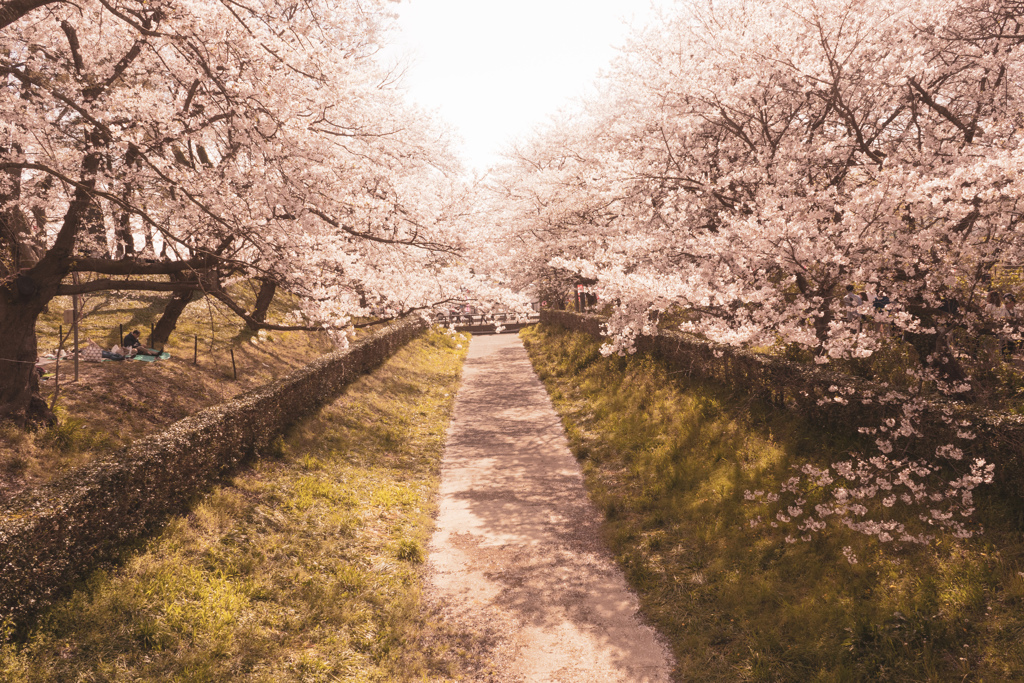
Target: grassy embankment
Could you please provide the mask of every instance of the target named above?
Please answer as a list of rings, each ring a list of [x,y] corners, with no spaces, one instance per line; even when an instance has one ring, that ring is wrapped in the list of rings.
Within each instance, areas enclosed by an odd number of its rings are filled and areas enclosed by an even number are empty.
[[[536,370],[547,385],[584,472],[591,497],[605,513],[607,541],[641,597],[646,614],[668,638],[677,657],[679,681],[1024,681],[1024,548],[1019,529],[1009,522],[1011,506],[979,491],[977,519],[986,527],[984,535],[968,541],[943,540],[928,548],[880,548],[848,530],[831,531],[812,542],[787,545],[780,536],[749,528],[750,509],[742,497],[745,489],[775,490],[791,473],[790,465],[845,460],[854,444],[798,419],[707,385],[687,381],[648,356],[602,358],[599,343],[588,336],[545,326],[522,332]],[[853,566],[843,558],[842,546],[852,546],[861,561]]]
[[[73,382],[73,361],[59,363],[59,393],[55,406],[61,423],[52,428],[29,433],[0,424],[0,496],[11,495],[25,486],[43,483],[66,469],[114,451],[140,437],[155,432],[188,415],[295,370],[331,347],[325,333],[289,332],[253,333],[223,305],[209,297],[189,304],[165,348],[173,358],[154,363],[132,361],[79,364],[79,382]],[[82,298],[85,315],[79,339],[91,338],[106,349],[119,342],[120,324],[126,332],[139,328],[146,343],[151,325],[159,318],[168,295],[99,293]],[[57,297],[37,325],[40,354],[57,349],[62,310],[72,307],[70,297]],[[283,323],[291,307],[288,295],[279,295],[269,313],[268,321]],[[234,287],[237,296],[250,307],[256,296],[247,282]],[[40,383],[46,401],[51,401],[57,383],[50,377]],[[195,337],[199,337],[197,364],[193,364]],[[235,381],[230,351],[234,351],[238,377]]]
[[[465,674],[472,678],[476,645],[471,636],[448,632],[420,598],[421,568],[429,535],[445,432],[466,351],[444,334],[433,332],[407,346],[382,368],[356,382],[340,399],[283,436],[277,458],[263,460],[197,505],[191,514],[175,519],[122,568],[97,572],[71,596],[44,614],[28,641],[0,648],[0,680],[22,683],[38,681],[366,681],[445,680]]]

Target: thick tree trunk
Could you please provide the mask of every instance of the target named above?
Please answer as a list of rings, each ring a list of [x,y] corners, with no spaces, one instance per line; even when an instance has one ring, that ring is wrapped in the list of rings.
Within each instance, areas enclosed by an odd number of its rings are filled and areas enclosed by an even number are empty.
[[[50,297],[42,296],[30,276],[22,274],[0,289],[0,345],[0,402],[0,418],[9,419],[22,427],[32,424],[51,424],[56,420],[39,393],[38,378],[35,372],[37,353],[36,321]]]
[[[937,372],[940,380],[950,383],[967,383],[968,376],[949,342],[955,325],[950,319],[944,319],[942,311],[937,311],[918,299],[910,302],[907,310],[920,320],[923,327],[935,329],[930,333],[920,333],[905,332],[904,337],[916,350],[922,365]],[[970,402],[977,400],[977,395],[972,387],[972,391],[959,393],[958,399]]]
[[[131,213],[126,210],[121,210],[118,220],[118,224],[115,230],[115,258],[130,257],[136,254],[131,227]],[[128,147],[124,161],[126,167],[130,169],[137,166],[140,153],[138,148],[133,144]],[[133,189],[131,183],[125,182],[122,192],[122,199],[127,206],[131,201]]]
[[[828,338],[830,326],[835,317],[829,305],[830,302],[826,301],[822,306],[821,315],[814,318],[814,324],[815,334],[821,346]],[[824,349],[819,345],[819,350]]]
[[[7,207],[0,210],[0,248],[4,253],[5,258],[0,259],[0,278],[11,278],[22,269],[34,266],[39,261],[39,255],[31,240],[32,226],[18,202],[21,198],[22,182],[21,172],[16,168],[0,173],[4,181],[0,188],[0,207]],[[11,148],[0,147],[0,155],[7,155],[13,153],[20,153],[20,148],[16,146]]]
[[[161,316],[154,328],[151,343],[155,348],[162,348],[169,340],[170,335],[174,330],[181,315],[185,309],[196,297],[197,293],[194,289],[174,291],[167,304]]]
[[[923,366],[935,370],[942,381],[953,383],[962,383],[967,381],[967,374],[948,341],[949,331],[942,328],[938,333],[929,334],[905,332],[904,337],[916,350]],[[958,395],[959,400],[972,401],[977,398],[973,390],[967,392],[963,392]]]
[[[261,323],[266,321],[267,313],[275,295],[277,287],[277,283],[271,280],[265,279],[261,281],[261,287],[258,293],[254,309],[251,315],[251,320],[247,321],[247,325],[250,329],[255,330],[259,329],[257,323]]]
[[[38,379],[34,369],[37,356],[36,320],[56,291],[61,276],[55,274],[52,264],[40,266],[40,257],[33,247],[30,224],[18,202],[21,196],[21,171],[12,170],[3,173],[6,188],[0,192],[0,205],[8,205],[0,213],[0,249],[4,258],[0,260],[0,419],[11,419],[21,427],[33,423],[51,423],[54,416],[39,394]],[[42,281],[48,281],[49,287],[41,286]],[[0,149],[0,152],[9,153],[10,149]]]
[[[96,151],[87,154],[83,162],[83,183],[77,188],[53,245],[33,267],[21,269],[18,273],[8,273],[0,285],[0,420],[12,420],[19,425],[53,422],[54,417],[39,394],[38,381],[33,371],[37,355],[37,339],[35,329],[38,316],[57,293],[64,276],[69,272],[69,261],[74,251],[77,236],[93,202],[91,192],[102,158]]]
[[[9,0],[5,2],[0,2],[0,30],[13,23],[37,8],[60,1],[58,0]]]

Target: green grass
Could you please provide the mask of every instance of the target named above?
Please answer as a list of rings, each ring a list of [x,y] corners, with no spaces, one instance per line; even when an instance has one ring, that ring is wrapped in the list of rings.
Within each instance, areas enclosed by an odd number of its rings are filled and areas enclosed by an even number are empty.
[[[1024,681],[1024,547],[1020,535],[1018,505],[979,491],[977,516],[987,530],[981,537],[956,543],[947,538],[928,548],[880,548],[865,537],[840,528],[808,543],[786,544],[780,533],[748,526],[753,511],[742,497],[745,489],[775,490],[791,473],[791,465],[811,462],[821,466],[847,456],[856,443],[717,387],[688,382],[649,356],[602,358],[599,343],[587,335],[541,326],[522,332],[536,370],[547,385],[584,472],[591,497],[606,514],[606,539],[641,599],[645,613],[669,640],[677,658],[676,678],[687,681]],[[860,560],[853,566],[843,558],[842,547],[851,546]]]
[[[444,436],[465,354],[448,336],[433,331],[403,349],[381,369],[355,383],[342,398],[291,430],[278,444],[278,458],[264,459],[198,504],[188,516],[177,518],[123,567],[94,573],[74,594],[45,613],[26,641],[0,648],[0,680],[18,683],[45,681],[388,681],[460,679],[475,672],[477,645],[472,636],[449,631],[421,597],[421,571],[431,530]]]

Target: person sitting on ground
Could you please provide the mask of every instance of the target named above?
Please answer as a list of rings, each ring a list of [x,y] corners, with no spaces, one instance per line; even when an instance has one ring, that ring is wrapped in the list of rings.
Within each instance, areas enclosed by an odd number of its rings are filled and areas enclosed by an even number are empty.
[[[158,356],[160,355],[160,350],[149,348],[141,344],[140,339],[140,334],[139,330],[134,330],[125,336],[122,342],[122,346],[127,349],[135,349],[138,353],[147,355]]]

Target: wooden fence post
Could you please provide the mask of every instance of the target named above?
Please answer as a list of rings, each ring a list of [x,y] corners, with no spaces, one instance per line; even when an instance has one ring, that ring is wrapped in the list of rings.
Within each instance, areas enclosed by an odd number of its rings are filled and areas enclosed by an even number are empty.
[[[63,329],[62,324],[59,328],[59,344],[56,356],[57,356],[54,375],[55,389],[53,397],[50,406],[51,413],[54,409],[59,392],[59,369],[60,357],[64,346]],[[32,372],[36,372],[35,367]]]
[[[79,360],[78,356],[79,346],[79,320],[81,316],[81,306],[78,294],[73,296],[73,328],[74,350],[74,380],[77,384],[79,380]],[[79,274],[76,272],[72,274],[75,286],[79,283]],[[60,353],[58,350],[58,358]]]

